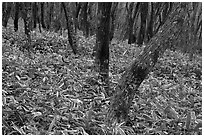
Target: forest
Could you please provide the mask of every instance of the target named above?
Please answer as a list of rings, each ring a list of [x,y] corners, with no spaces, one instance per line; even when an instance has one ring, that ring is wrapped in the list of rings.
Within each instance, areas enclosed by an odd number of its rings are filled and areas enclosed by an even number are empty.
[[[197,2],[2,2],[2,118],[2,135],[8,135],[202,135],[202,2]]]

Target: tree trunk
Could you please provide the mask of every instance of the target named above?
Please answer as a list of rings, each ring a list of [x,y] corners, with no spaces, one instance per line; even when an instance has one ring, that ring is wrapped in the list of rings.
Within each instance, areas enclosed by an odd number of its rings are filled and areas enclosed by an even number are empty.
[[[79,29],[79,25],[78,18],[81,7],[81,3],[79,2],[74,3],[76,4],[75,18],[74,20],[75,22],[75,31],[76,33],[77,29]]]
[[[49,9],[48,17],[47,24],[47,29],[49,30],[51,28],[53,16],[54,3],[52,2],[50,3],[48,4],[50,4]]]
[[[37,7],[38,9],[37,4],[38,3],[34,2],[33,1],[32,6],[33,20],[33,28],[36,28],[37,24],[37,14],[38,11]]]
[[[14,25],[14,30],[15,32],[18,31],[18,24],[19,14],[19,10],[20,6],[19,2],[16,2],[15,5],[15,12]]]
[[[147,31],[146,29],[147,38],[147,42],[149,42],[149,41],[153,36],[153,13],[154,15],[153,10],[153,3],[150,2],[149,5],[149,9],[148,7],[149,13],[149,21],[147,25]]]
[[[96,62],[99,66],[100,73],[102,80],[102,81],[105,85],[104,86],[107,92],[104,94],[108,94],[106,95],[109,96],[109,59],[109,52],[110,34],[110,15],[111,7],[112,3],[98,3],[98,21],[99,19],[97,26],[96,43],[97,50],[96,53]]]
[[[82,12],[82,29],[85,34],[85,37],[88,37],[89,33],[89,24],[87,23],[89,23],[87,19],[87,14],[88,2],[84,2],[86,3],[83,3]]]
[[[176,39],[180,33],[182,29],[184,11],[180,11],[178,7],[174,7],[175,11],[170,15],[168,19],[158,32],[149,42],[143,53],[139,55],[139,56],[126,70],[119,82],[119,84],[116,89],[115,93],[111,101],[111,104],[106,118],[107,122],[108,125],[112,124],[116,119],[118,123],[119,122],[127,121],[130,106],[131,106],[133,98],[138,90],[138,88],[142,82],[153,68],[156,63],[159,56],[159,55],[163,54],[165,50],[169,47],[168,42]]]
[[[146,23],[147,15],[148,11],[147,13],[148,9],[148,3],[146,2],[142,2],[140,8],[141,21],[140,26],[139,36],[138,40],[138,44],[140,47],[143,43],[145,38]]]
[[[77,47],[76,38],[76,34],[75,34],[73,26],[72,25],[72,21],[70,17],[69,19],[69,14],[68,16],[66,8],[65,3],[61,2],[63,3],[61,3],[64,10],[66,20],[67,24],[68,36],[68,40],[70,45],[72,49],[74,54],[77,54]]]
[[[40,7],[41,5],[41,24],[43,29],[47,28],[46,27],[44,21],[44,2],[41,2]]]
[[[111,13],[110,17],[111,15],[111,19],[110,32],[110,42],[112,40],[114,36],[115,24],[116,11],[118,4],[117,2],[116,2],[112,4]]]
[[[12,6],[12,2],[3,2],[3,22],[2,23],[4,27],[7,27],[7,25],[11,12]]]

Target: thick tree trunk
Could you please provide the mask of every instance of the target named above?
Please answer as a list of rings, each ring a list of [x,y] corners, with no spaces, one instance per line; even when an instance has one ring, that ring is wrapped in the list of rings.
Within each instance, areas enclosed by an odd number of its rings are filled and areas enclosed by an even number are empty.
[[[139,55],[139,56],[126,70],[122,77],[116,90],[112,100],[111,101],[110,109],[109,109],[106,120],[107,120],[107,124],[112,124],[116,119],[118,122],[122,122],[127,120],[130,106],[131,106],[133,98],[138,90],[138,88],[142,82],[153,68],[158,59],[159,55],[163,54],[165,50],[169,47],[168,42],[176,39],[182,29],[183,20],[183,16],[184,12],[183,11],[179,11],[177,7],[174,7],[175,11],[170,15],[168,19],[158,32],[149,42],[143,53]]]
[[[105,85],[104,85],[107,92],[106,93],[108,97],[109,93],[108,94],[109,87],[109,52],[110,34],[110,18],[111,4],[113,3],[98,3],[98,17],[99,21],[97,25],[96,45],[97,49],[96,54],[96,62],[99,66],[100,72],[101,77],[102,75],[102,80]]]

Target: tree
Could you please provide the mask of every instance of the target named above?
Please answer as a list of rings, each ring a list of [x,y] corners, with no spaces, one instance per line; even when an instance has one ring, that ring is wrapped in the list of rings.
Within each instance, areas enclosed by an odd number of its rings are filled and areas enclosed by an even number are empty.
[[[119,3],[115,2],[112,4],[111,10],[111,14],[110,12],[111,19],[110,32],[110,42],[112,40],[114,36],[115,24],[116,12],[118,4]]]
[[[110,34],[110,15],[111,7],[112,3],[108,3],[109,2],[105,3],[98,3],[98,22],[97,26],[96,43],[96,49],[97,47],[96,54],[96,63],[98,64],[100,72],[100,74],[102,78],[102,82],[105,83],[106,90],[107,92],[109,88],[109,52]],[[106,93],[109,94],[108,92]]]
[[[149,42],[144,50],[142,54],[140,54],[136,60],[134,60],[132,64],[127,68],[119,82],[119,84],[116,89],[115,93],[111,101],[111,103],[107,116],[107,124],[111,124],[116,120],[119,122],[127,121],[129,109],[132,103],[132,101],[134,97],[138,90],[138,88],[142,82],[147,76],[148,74],[153,68],[157,61],[159,56],[161,56],[166,49],[170,47],[169,43],[172,41],[176,40],[178,36],[182,30],[182,26],[184,21],[184,14],[185,12],[179,6],[179,4],[175,4],[174,10],[157,33]]]
[[[146,2],[142,2],[140,6],[140,16],[141,20],[140,24],[140,28],[138,36],[138,44],[139,46],[143,44],[145,37],[146,23],[148,11],[148,3]]]
[[[67,12],[66,8],[65,3],[61,2],[63,3],[61,3],[64,10],[66,20],[68,33],[68,40],[70,45],[72,49],[74,54],[78,53],[77,52],[77,49],[76,36],[73,26],[73,24],[71,18]]]
[[[2,23],[4,27],[7,27],[7,24],[11,13],[12,5],[13,5],[12,2],[3,2],[3,6],[2,4],[3,8],[3,16]]]
[[[32,8],[33,22],[33,28],[36,28],[37,24],[37,11],[38,13],[37,9],[38,11],[37,7],[37,3],[35,2],[33,2],[32,4]]]
[[[131,44],[135,42],[136,40],[136,38],[134,34],[133,33],[134,28],[133,30],[135,20],[139,7],[140,3],[136,3],[135,5],[135,9],[134,6],[134,2],[131,2],[128,7],[128,3],[126,3],[126,8],[128,12],[127,14],[128,22],[128,30],[127,28],[128,32],[128,44]]]
[[[15,4],[15,11],[14,24],[14,30],[15,32],[18,31],[18,26],[19,12],[20,4],[21,3],[17,2]]]
[[[42,2],[40,3],[41,13],[41,24],[43,29],[47,28],[46,27],[44,21],[44,2]]]
[[[88,6],[88,2],[84,2],[86,3],[82,3],[82,19],[81,23],[82,29],[85,34],[86,37],[90,36],[89,35],[89,27],[88,16],[87,18],[88,15],[87,14],[88,10],[87,12]]]

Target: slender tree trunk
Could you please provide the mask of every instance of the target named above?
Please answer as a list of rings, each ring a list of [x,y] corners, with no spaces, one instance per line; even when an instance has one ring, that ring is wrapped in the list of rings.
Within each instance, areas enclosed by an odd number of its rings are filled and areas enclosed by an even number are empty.
[[[147,38],[147,42],[149,42],[149,41],[153,36],[153,13],[154,15],[153,10],[153,3],[150,2],[149,5],[149,9],[148,7],[149,13],[149,21],[147,25],[147,31],[146,29]]]
[[[79,24],[78,19],[79,13],[81,9],[81,3],[80,2],[76,2],[76,6],[75,19],[74,18],[75,22],[75,32],[76,32],[78,28],[79,30]]]
[[[141,5],[140,9],[141,21],[139,35],[138,41],[138,45],[141,46],[143,44],[145,37],[146,23],[147,15],[148,7],[148,3],[146,2],[142,2]]]
[[[41,9],[41,20],[42,28],[45,29],[46,27],[44,21],[44,2],[42,2],[40,3]]]
[[[115,3],[112,4],[111,13],[110,17],[111,15],[111,20],[110,33],[110,41],[113,39],[114,35],[115,25],[115,21],[116,13],[115,13],[118,5],[119,4],[115,2]]]
[[[96,45],[97,49],[96,54],[96,62],[99,66],[100,73],[102,80],[102,81],[105,85],[104,86],[107,92],[105,93],[108,97],[109,95],[109,52],[110,34],[110,15],[111,7],[112,3],[105,3],[101,2],[103,3],[98,3],[98,17],[99,21],[97,25]]]
[[[89,24],[87,23],[89,23],[87,19],[88,19],[87,16],[87,14],[88,2],[84,2],[86,3],[83,3],[82,12],[83,12],[82,17],[83,18],[82,21],[82,28],[84,29],[82,29],[85,34],[85,37],[88,37],[89,35]]]
[[[70,45],[72,49],[74,54],[77,54],[77,46],[76,39],[76,35],[74,31],[74,29],[71,23],[72,23],[71,17],[70,19],[66,9],[65,3],[61,2],[63,3],[61,3],[64,10],[66,20],[67,24],[68,36],[68,40]]]
[[[12,6],[12,2],[3,2],[3,22],[2,23],[4,27],[7,27],[7,24],[10,17]]]
[[[19,2],[16,2],[15,5],[15,12],[14,25],[14,30],[15,32],[18,31],[18,24],[19,14],[19,10],[20,6]]]
[[[36,28],[37,24],[37,14],[38,10],[37,7],[37,3],[35,1],[33,4],[32,2],[32,6],[33,20],[33,28]]]
[[[48,4],[50,4],[49,9],[48,17],[47,24],[47,29],[49,30],[51,28],[53,15],[54,3],[52,2],[50,3]]]
[[[138,90],[138,88],[142,82],[153,68],[156,63],[159,56],[164,53],[165,50],[169,47],[168,43],[169,41],[173,41],[177,38],[181,31],[184,18],[184,12],[179,11],[179,8],[175,7],[174,6],[175,11],[170,15],[168,19],[158,32],[149,42],[144,50],[143,54],[140,54],[138,58],[128,67],[120,80],[112,100],[111,101],[110,109],[109,109],[106,120],[108,125],[112,124],[116,119],[118,122],[122,122],[127,120],[130,106],[132,105],[132,101],[135,95]]]

